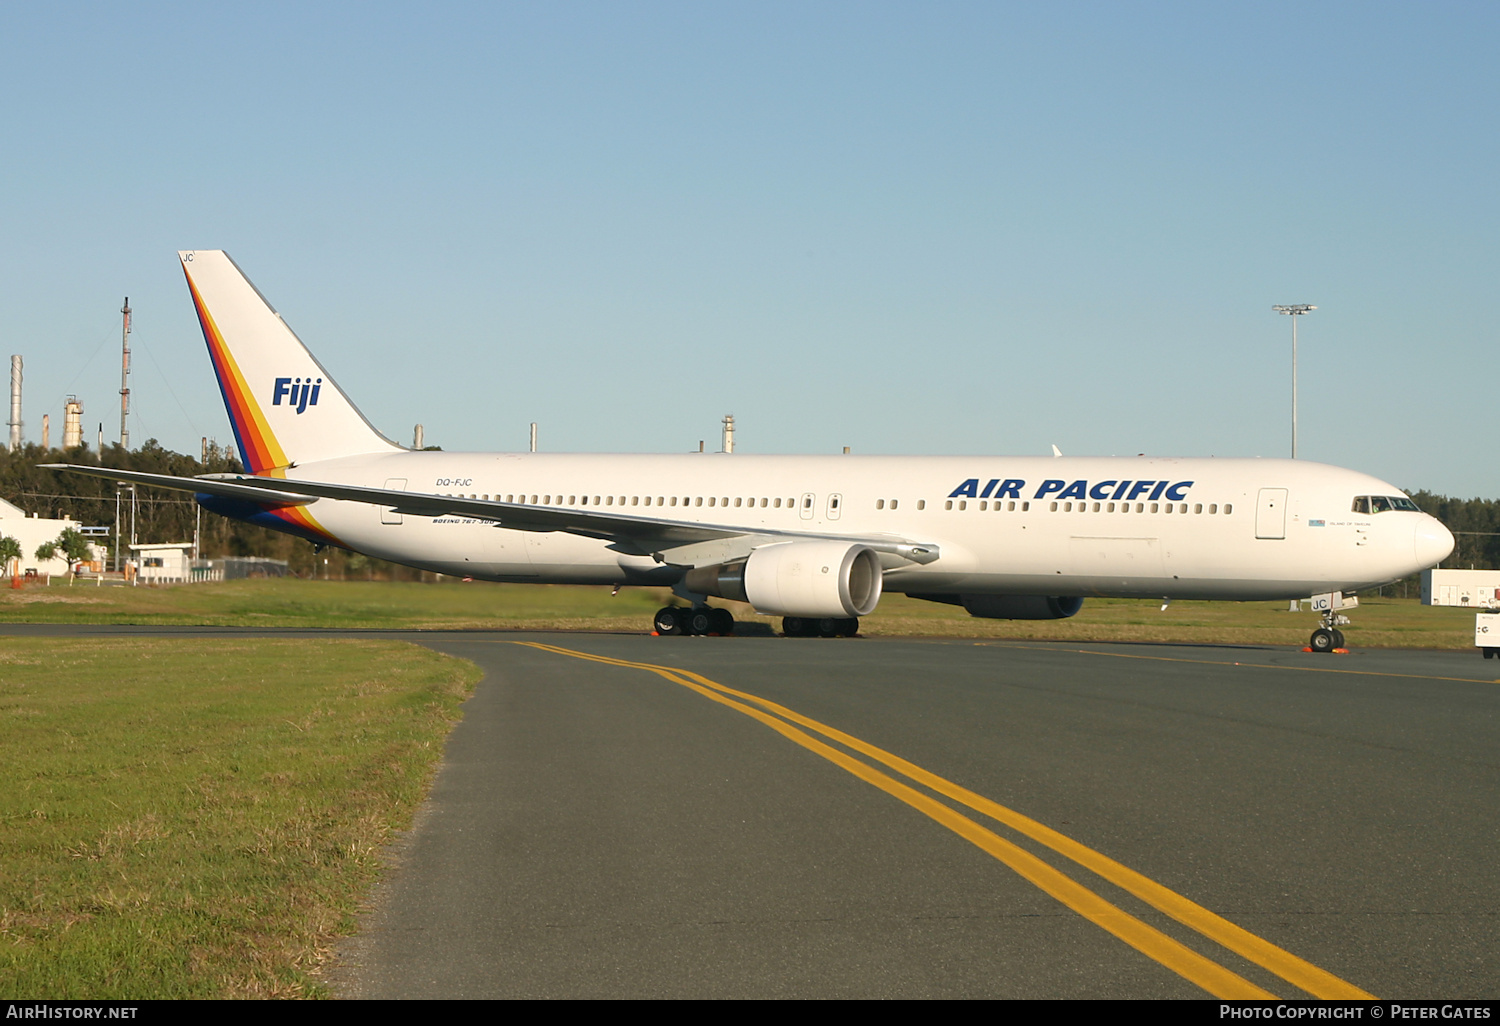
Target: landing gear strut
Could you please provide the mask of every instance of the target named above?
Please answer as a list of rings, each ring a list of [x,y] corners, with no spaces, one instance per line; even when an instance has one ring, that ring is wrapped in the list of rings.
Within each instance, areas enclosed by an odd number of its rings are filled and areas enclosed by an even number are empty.
[[[730,636],[734,633],[735,622],[731,613],[726,609],[704,606],[699,606],[690,609],[678,607],[665,607],[657,611],[653,620],[653,633],[663,636],[697,635]]]
[[[1337,651],[1347,651],[1345,636],[1338,628],[1352,622],[1338,610],[1358,606],[1358,598],[1354,595],[1344,595],[1340,591],[1311,597],[1312,608],[1320,614],[1319,627],[1312,633],[1307,650],[1326,653]]]

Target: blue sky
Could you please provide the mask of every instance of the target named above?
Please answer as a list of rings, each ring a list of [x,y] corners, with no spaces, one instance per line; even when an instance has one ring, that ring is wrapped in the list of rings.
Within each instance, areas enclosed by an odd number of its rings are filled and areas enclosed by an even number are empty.
[[[200,435],[231,438],[174,253],[181,248],[227,249],[379,428],[406,443],[416,422],[444,449],[523,449],[533,420],[548,451],[690,451],[733,411],[743,452],[1033,453],[1286,456],[1290,442],[1290,325],[1272,303],[1317,303],[1301,324],[1300,455],[1448,494],[1500,496],[1481,438],[1496,400],[1500,7],[1493,4],[700,3],[8,5],[0,10],[0,353],[25,355],[28,439],[51,412],[57,440],[65,394],[83,399],[88,437],[118,438],[119,302],[135,307],[132,439],[195,452]]]

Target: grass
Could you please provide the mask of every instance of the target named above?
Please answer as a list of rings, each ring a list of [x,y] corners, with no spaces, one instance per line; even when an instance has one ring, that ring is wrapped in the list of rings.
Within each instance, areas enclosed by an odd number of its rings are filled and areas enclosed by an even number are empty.
[[[318,996],[317,972],[335,937],[351,931],[359,904],[378,871],[380,848],[394,831],[406,827],[429,782],[445,737],[479,674],[473,665],[397,641],[112,639],[107,643],[9,637],[0,642],[0,941],[0,997],[35,999],[131,999]]]
[[[647,631],[653,611],[670,600],[665,589],[625,589],[612,598],[608,588],[447,582],[442,584],[317,581],[280,579],[137,588],[52,585],[0,590],[0,622],[305,627]],[[1000,621],[971,619],[960,607],[917,601],[895,594],[884,596],[875,614],[861,621],[866,635],[1259,644],[1301,647],[1317,622],[1312,613],[1288,614],[1285,603],[1175,602],[1164,612],[1154,600],[1088,599],[1078,616],[1060,621]],[[1414,599],[1368,597],[1351,614],[1353,625],[1344,629],[1351,646],[1472,649],[1473,611],[1422,606]],[[740,620],[775,628],[780,619],[757,616],[745,605],[725,602]]]

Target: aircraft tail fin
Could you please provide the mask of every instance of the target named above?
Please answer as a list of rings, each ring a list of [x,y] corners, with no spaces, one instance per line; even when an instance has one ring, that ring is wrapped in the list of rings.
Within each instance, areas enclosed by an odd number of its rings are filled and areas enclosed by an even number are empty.
[[[183,251],[179,254],[246,471],[267,475],[291,465],[355,454],[397,451],[401,448],[374,429],[251,282],[223,251]]]

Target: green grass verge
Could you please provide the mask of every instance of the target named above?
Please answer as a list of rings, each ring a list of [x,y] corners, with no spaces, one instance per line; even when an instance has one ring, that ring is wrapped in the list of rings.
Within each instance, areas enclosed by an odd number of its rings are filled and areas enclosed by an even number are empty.
[[[0,998],[119,999],[317,996],[317,970],[336,936],[351,932],[360,901],[378,872],[380,848],[393,831],[405,828],[426,790],[446,736],[479,675],[474,665],[404,643],[364,640],[69,640],[0,638]]]
[[[441,584],[317,581],[286,579],[136,588],[52,585],[0,590],[0,622],[443,629],[496,629],[648,631],[652,612],[670,599],[665,589],[625,589],[612,598],[608,588],[447,582]],[[1089,599],[1078,616],[1060,621],[1000,621],[971,619],[960,607],[917,601],[893,593],[883,598],[876,614],[861,621],[866,635],[1041,639],[1070,641],[1115,640],[1303,646],[1317,621],[1312,613],[1288,614],[1285,603],[1175,602],[1164,612],[1156,601]],[[1416,600],[1367,597],[1351,614],[1354,624],[1345,630],[1351,646],[1472,649],[1473,611],[1421,606]],[[776,628],[780,619],[758,616],[744,604],[725,602],[741,620]]]

